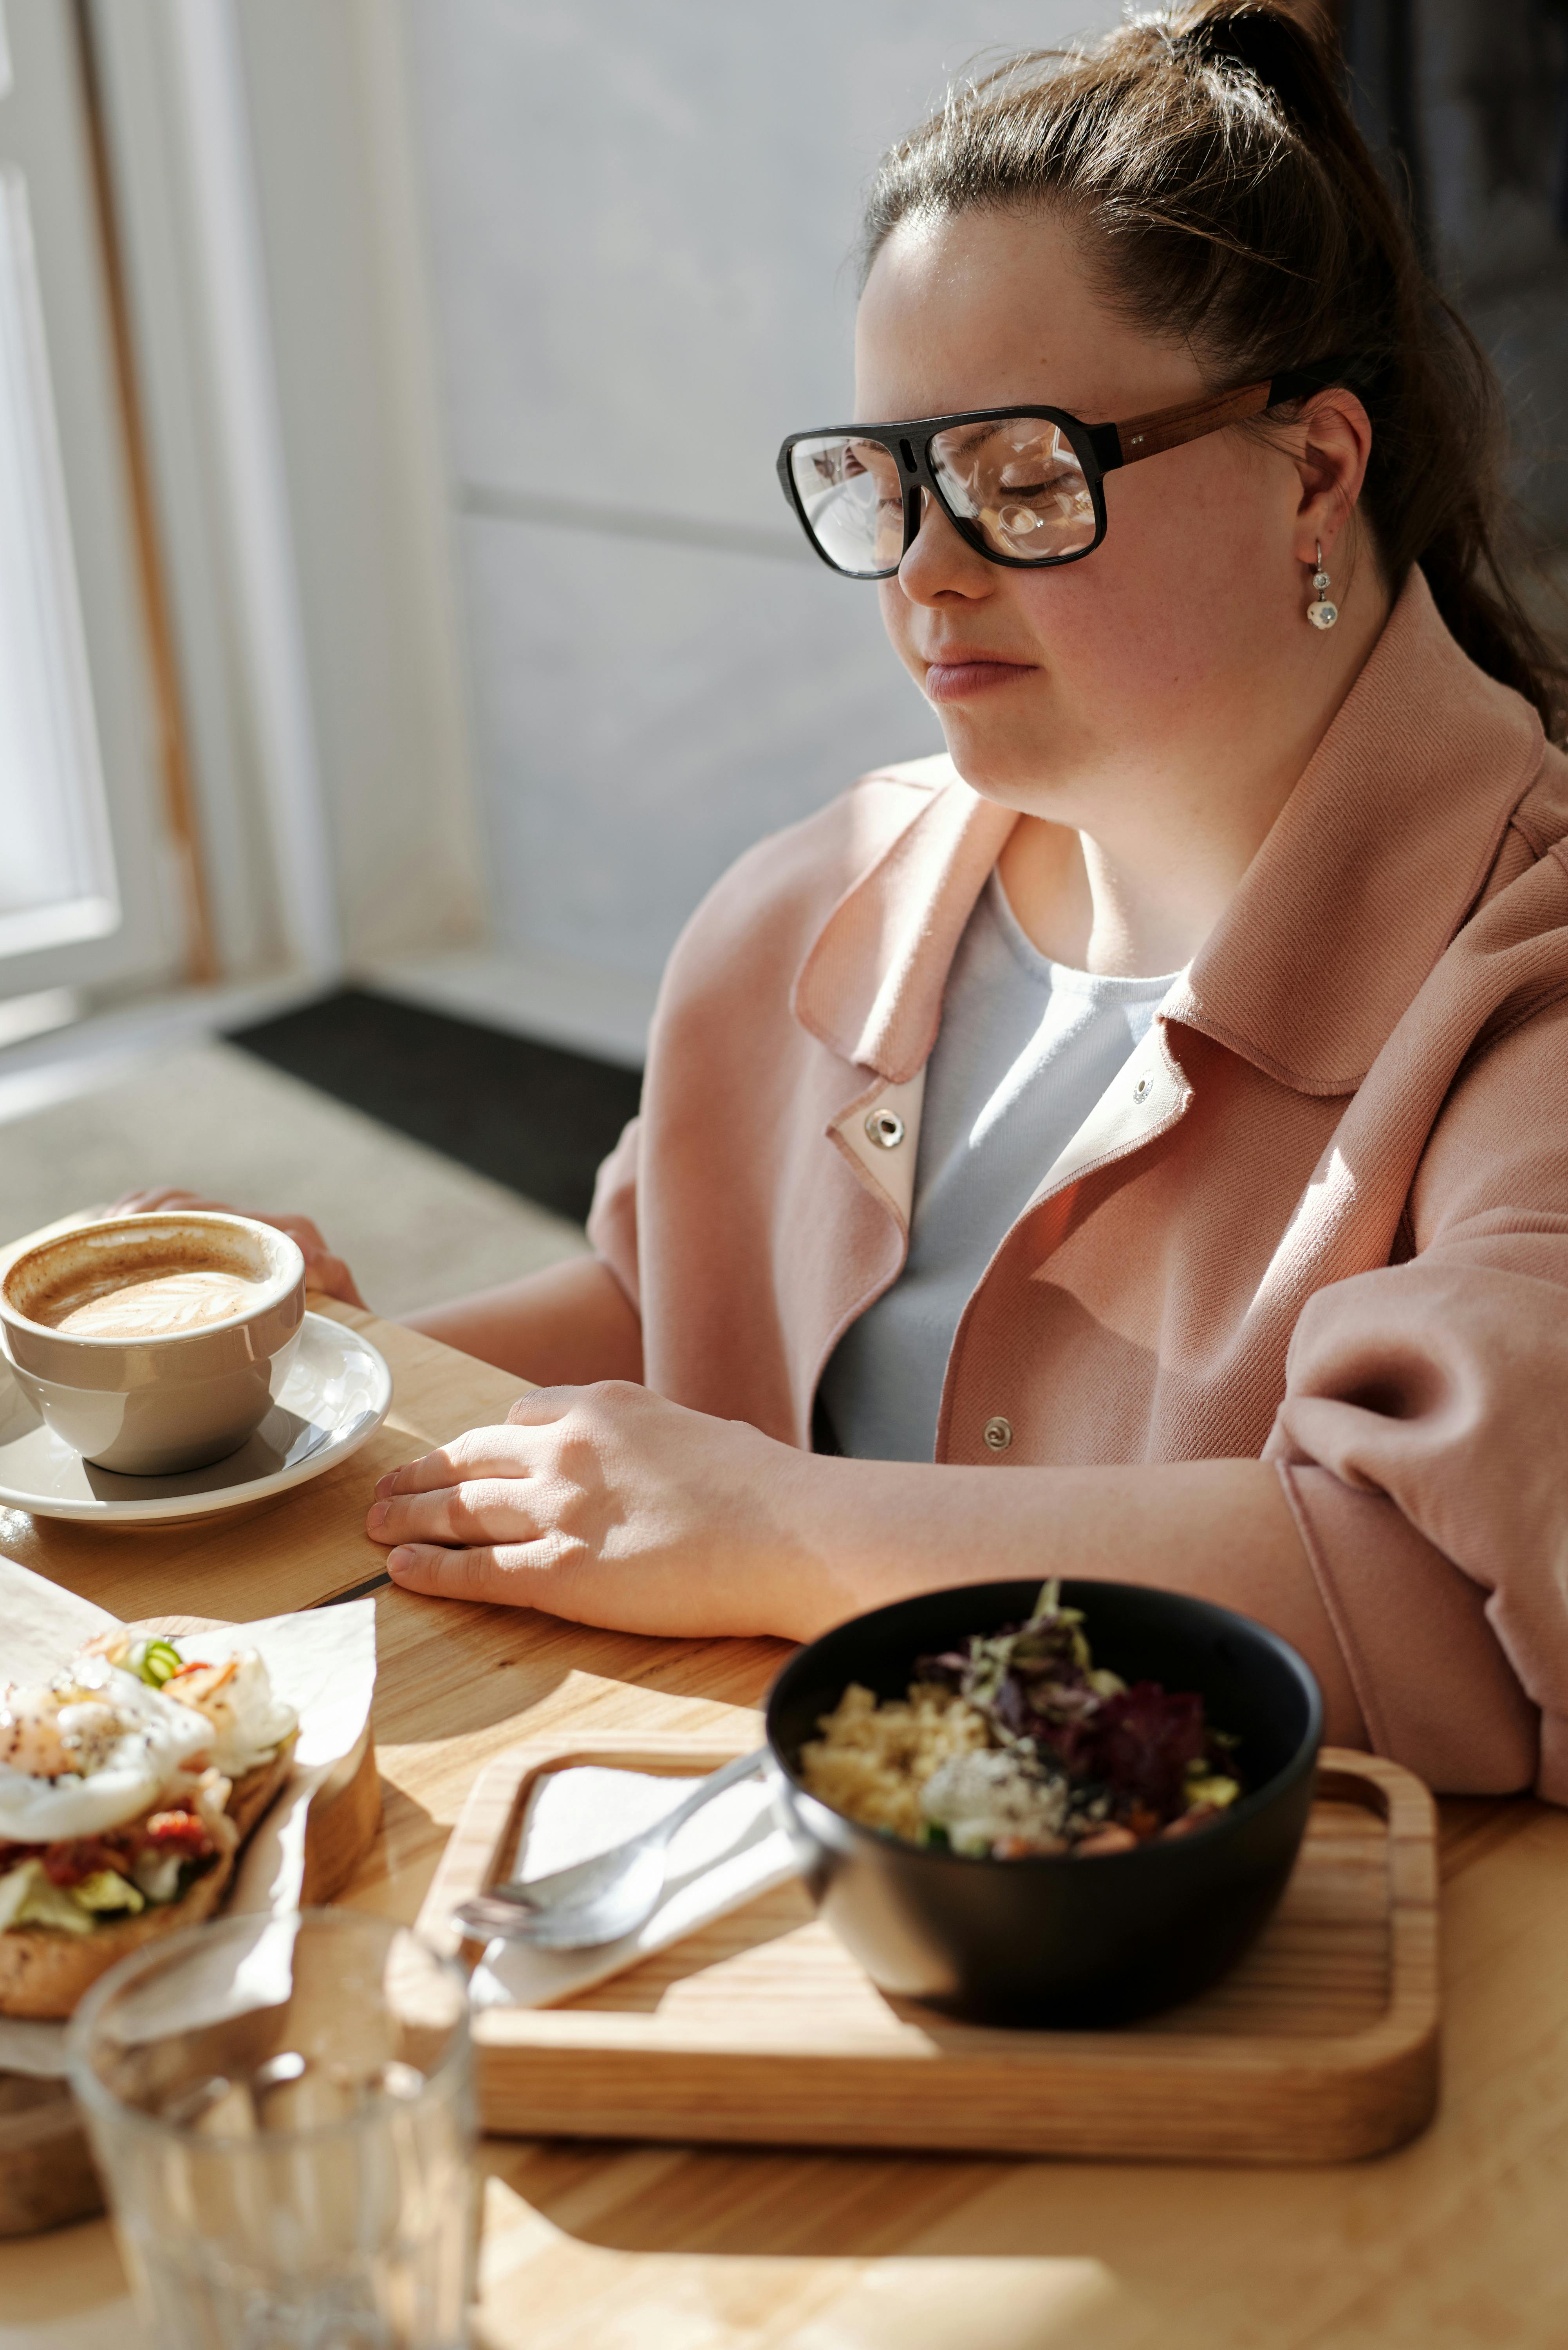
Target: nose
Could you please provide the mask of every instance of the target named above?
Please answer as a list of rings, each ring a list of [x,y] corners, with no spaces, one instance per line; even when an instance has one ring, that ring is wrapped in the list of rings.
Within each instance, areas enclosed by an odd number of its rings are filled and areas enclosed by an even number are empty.
[[[963,539],[929,491],[922,489],[920,524],[900,563],[898,578],[902,592],[914,605],[929,606],[958,597],[967,600],[980,600],[995,592],[995,570]]]

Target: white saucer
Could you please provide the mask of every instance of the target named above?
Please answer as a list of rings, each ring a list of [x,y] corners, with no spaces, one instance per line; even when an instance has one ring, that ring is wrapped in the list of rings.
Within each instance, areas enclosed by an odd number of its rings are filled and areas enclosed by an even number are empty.
[[[70,1520],[121,1532],[210,1519],[265,1501],[324,1472],[358,1449],[383,1421],[391,1401],[392,1378],[382,1355],[356,1332],[316,1313],[306,1313],[297,1353],[277,1402],[244,1446],[224,1460],[182,1475],[147,1477],[120,1474],[90,1466],[42,1422],[0,1357],[0,1504],[42,1518]]]

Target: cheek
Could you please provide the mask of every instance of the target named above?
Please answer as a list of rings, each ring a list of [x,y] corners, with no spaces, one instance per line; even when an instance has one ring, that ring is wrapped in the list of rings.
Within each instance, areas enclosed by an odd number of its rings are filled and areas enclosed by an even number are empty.
[[[912,650],[912,636],[915,609],[896,578],[877,581],[877,591],[884,629],[893,650],[919,681],[923,675],[923,666],[915,660]]]
[[[1145,701],[1167,701],[1174,691],[1203,689],[1229,673],[1258,634],[1260,593],[1269,574],[1268,536],[1255,500],[1238,494],[1229,473],[1177,464],[1198,479],[1177,482],[1113,476],[1107,486],[1108,528],[1101,546],[1084,561],[1037,579],[1021,575],[1020,591],[1047,658],[1063,683],[1104,696],[1126,712]]]

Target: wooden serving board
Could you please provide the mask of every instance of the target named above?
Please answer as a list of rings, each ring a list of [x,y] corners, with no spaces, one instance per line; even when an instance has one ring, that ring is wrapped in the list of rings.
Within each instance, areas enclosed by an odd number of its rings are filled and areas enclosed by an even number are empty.
[[[0,2239],[30,2233],[96,2214],[102,2210],[102,2195],[68,2086],[65,2080],[0,2073]],[[301,1907],[323,1906],[345,1887],[379,1831],[382,1793],[369,1722],[360,1739],[312,1797],[307,1816]],[[138,1622],[128,1627],[137,1633],[192,1633],[217,1627],[218,1618],[171,1616]]]
[[[968,2026],[878,1991],[815,1913],[803,1886],[785,1886],[556,2008],[486,2010],[473,2019],[483,2127],[503,2135],[953,2150],[1013,2155],[1292,2164],[1336,2162],[1386,2151],[1416,2136],[1432,2117],[1438,2095],[1438,2017],[1436,1815],[1425,1785],[1399,1766],[1347,1750],[1325,1750],[1303,1850],[1278,1911],[1251,1951],[1221,1984],[1189,2004],[1121,2031],[1050,2032]],[[525,1798],[539,1773],[585,1763],[687,1776],[718,1767],[739,1748],[693,1740],[604,1739],[591,1744],[520,1747],[494,1759],[474,1784],[421,1913],[420,1930],[440,1948],[476,1954],[450,1922],[456,1903],[509,1874]]]

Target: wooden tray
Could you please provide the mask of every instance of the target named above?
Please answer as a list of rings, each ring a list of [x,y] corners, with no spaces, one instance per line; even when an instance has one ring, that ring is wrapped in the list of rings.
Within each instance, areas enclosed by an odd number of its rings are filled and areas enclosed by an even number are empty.
[[[854,2147],[1137,2159],[1315,2163],[1365,2157],[1405,2143],[1431,2119],[1438,2092],[1436,1810],[1423,1783],[1396,1764],[1345,1750],[1324,1750],[1308,1836],[1281,1907],[1255,1948],[1218,1988],[1170,2013],[1116,2032],[1041,2032],[968,2026],[878,1991],[814,1913],[804,1887],[785,1886],[556,2008],[483,2011],[474,2026],[483,2126],[498,2134]],[[495,1758],[474,1784],[421,1911],[420,1931],[448,1951],[464,1947],[450,1920],[456,1903],[509,1873],[525,1797],[540,1773],[587,1763],[689,1776],[719,1766],[738,1744],[608,1738],[568,1750],[535,1743]]]
[[[96,2214],[102,2209],[101,2192],[67,2085],[64,2080],[0,2073],[0,2239],[30,2233]],[[369,1724],[360,1739],[312,1797],[307,1815],[301,1907],[321,1906],[346,1887],[379,1830],[382,1795]],[[130,1627],[139,1633],[160,1631],[174,1634],[213,1628],[217,1619],[181,1615],[140,1622]]]

